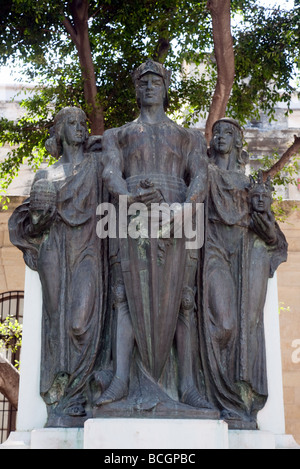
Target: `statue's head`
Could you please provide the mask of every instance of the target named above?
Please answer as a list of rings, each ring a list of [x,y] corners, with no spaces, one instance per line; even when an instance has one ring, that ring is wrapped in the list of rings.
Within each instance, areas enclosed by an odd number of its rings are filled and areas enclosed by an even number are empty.
[[[229,118],[222,118],[214,123],[212,131],[212,139],[210,145],[210,156],[214,162],[221,158],[229,157],[231,161],[230,167],[238,171],[243,172],[245,171],[245,166],[248,162],[248,153],[243,150],[243,130],[236,120]]]
[[[263,180],[263,176],[262,171],[259,171],[256,180],[250,175],[250,187],[249,194],[251,203],[251,207],[253,211],[261,213],[268,212],[270,211],[272,203],[272,192],[274,189],[271,182],[269,176],[265,182]]]
[[[40,218],[45,215],[56,207],[56,201],[57,195],[56,190],[52,182],[45,179],[40,179],[34,183],[31,189],[30,196],[29,210],[31,216],[31,220],[34,225],[37,224]]]
[[[50,131],[50,138],[46,141],[45,146],[48,152],[57,159],[62,155],[63,145],[63,141],[70,145],[74,144],[77,145],[84,144],[88,138],[87,119],[85,112],[81,109],[76,107],[66,107],[59,111],[54,120],[54,124]]]
[[[163,103],[164,109],[166,110],[169,104],[168,97],[168,90],[170,85],[171,71],[167,70],[163,65],[150,59],[149,59],[135,70],[132,75],[136,91],[137,102],[139,107],[146,106]]]

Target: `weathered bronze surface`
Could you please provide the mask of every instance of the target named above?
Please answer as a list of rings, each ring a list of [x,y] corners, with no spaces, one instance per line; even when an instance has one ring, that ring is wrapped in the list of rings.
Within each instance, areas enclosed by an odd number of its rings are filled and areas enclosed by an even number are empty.
[[[258,183],[245,175],[245,165],[247,161],[247,155],[242,149],[242,131],[238,123],[230,119],[221,119],[214,126],[210,152],[211,163],[209,167],[209,188],[206,201],[206,232],[201,269],[200,284],[202,288],[202,296],[199,302],[201,346],[206,386],[211,401],[221,410],[221,417],[227,421],[230,428],[255,429],[257,412],[264,407],[268,395],[263,315],[268,279],[272,277],[278,265],[286,260],[287,252],[287,243],[275,220],[271,210],[272,193],[269,182],[262,184],[261,176]]]
[[[87,415],[86,406],[87,400],[85,388],[96,362],[103,326],[106,290],[105,260],[101,252],[102,248],[101,241],[96,234],[96,207],[101,197],[102,190],[98,155],[84,152],[84,146],[88,138],[85,115],[80,109],[66,108],[59,112],[56,117],[53,130],[54,134],[47,142],[47,146],[53,155],[59,158],[55,164],[47,169],[38,171],[34,179],[30,196],[13,214],[9,221],[11,241],[23,251],[26,264],[32,269],[38,271],[42,285],[43,301],[41,375],[41,394],[47,405],[49,426],[73,426]]]
[[[194,289],[196,280],[197,254],[186,251],[184,238],[136,238],[128,237],[111,244],[110,257],[114,277],[112,283],[113,290],[119,290],[115,301],[114,318],[116,330],[115,353],[113,358],[114,376],[110,385],[96,402],[95,416],[102,416],[115,411],[119,415],[140,415],[145,412],[150,416],[188,416],[197,415],[203,418],[216,418],[219,412],[212,408],[196,384],[199,372],[193,370],[191,322],[195,313]],[[143,203],[147,205],[162,202],[169,204],[178,203],[181,208],[184,203],[203,202],[207,188],[207,162],[204,140],[201,134],[182,128],[170,120],[164,112],[170,75],[160,64],[149,61],[137,69],[134,75],[137,97],[141,112],[137,120],[120,128],[109,130],[103,135],[103,180],[118,207],[118,197],[126,195],[131,203]]]
[[[57,115],[52,135],[46,147],[58,160],[52,167],[38,172],[33,183],[30,198],[14,212],[9,222],[11,241],[23,251],[26,264],[39,273],[43,292],[43,312],[41,393],[48,407],[48,426],[82,426],[87,417],[117,417],[226,419],[230,428],[255,429],[257,412],[264,406],[268,394],[265,353],[263,315],[268,279],[287,255],[287,243],[271,212],[272,192],[271,185],[244,175],[248,156],[243,150],[242,131],[238,123],[230,119],[222,119],[215,124],[208,156],[204,138],[199,130],[182,128],[165,115],[171,73],[158,63],[149,60],[135,71],[133,76],[140,113],[137,120],[119,128],[107,130],[102,137],[88,137],[85,114],[77,108],[66,108]],[[204,246],[187,250],[186,236],[176,237],[176,219],[182,219],[186,206],[191,207],[191,218],[195,224],[197,207],[204,202]],[[116,213],[113,235],[107,237],[99,227],[99,205],[104,203]],[[177,203],[168,224],[160,214],[157,234],[142,231],[150,225],[153,206],[165,208]]]

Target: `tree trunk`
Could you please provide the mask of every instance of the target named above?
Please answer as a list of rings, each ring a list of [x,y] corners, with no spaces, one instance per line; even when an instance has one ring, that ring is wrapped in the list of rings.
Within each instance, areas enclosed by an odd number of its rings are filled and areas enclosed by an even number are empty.
[[[84,89],[84,95],[87,106],[87,115],[90,121],[92,135],[102,135],[104,131],[104,120],[103,109],[98,101],[95,71],[92,56],[89,37],[88,24],[89,15],[88,17],[89,0],[73,0],[70,5],[73,21],[73,25],[67,17],[64,17],[63,23],[72,40],[76,47],[78,53],[82,74]]]
[[[233,40],[231,32],[231,19],[230,0],[208,0],[207,5],[212,18],[214,48],[214,52],[217,64],[217,81],[215,91],[212,100],[207,121],[205,134],[208,145],[212,136],[212,126],[220,118],[225,117],[226,109],[234,81],[235,73],[235,60],[234,55]]]
[[[158,62],[163,64],[167,56],[170,49],[170,42],[167,36],[165,37],[161,37],[159,38],[155,52],[153,56],[153,59]]]
[[[171,47],[170,38],[169,26],[170,20],[176,13],[177,6],[171,7],[166,7],[164,11],[164,16],[160,25],[159,30],[159,37],[153,56],[153,60],[154,60],[163,64],[166,59]]]
[[[8,400],[12,406],[16,409],[18,408],[19,379],[19,373],[0,352],[0,391]]]

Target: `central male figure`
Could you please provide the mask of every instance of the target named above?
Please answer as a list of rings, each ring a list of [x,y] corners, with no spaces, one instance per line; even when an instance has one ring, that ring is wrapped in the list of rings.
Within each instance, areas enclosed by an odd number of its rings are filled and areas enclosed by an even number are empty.
[[[134,385],[129,381],[138,381],[140,406],[155,407],[166,391],[172,398],[190,406],[209,409],[210,405],[196,386],[194,377],[193,344],[197,342],[197,332],[190,326],[193,320],[195,285],[198,252],[187,250],[184,237],[178,238],[171,234],[167,237],[151,237],[150,233],[148,238],[130,237],[110,241],[110,259],[112,278],[113,301],[116,324],[114,339],[114,376],[110,384],[95,404],[99,406],[126,399]],[[128,196],[128,206],[137,201],[149,207],[149,218],[151,204],[163,202],[169,204],[178,203],[183,208],[185,203],[194,205],[203,202],[206,193],[207,171],[206,146],[202,133],[180,127],[164,114],[168,104],[168,91],[171,73],[158,63],[149,60],[135,70],[133,76],[140,113],[138,119],[122,127],[105,131],[103,138],[103,179],[117,206],[120,196]],[[136,372],[132,371],[133,356]],[[173,374],[166,369],[173,367]],[[139,379],[131,378],[139,374]]]

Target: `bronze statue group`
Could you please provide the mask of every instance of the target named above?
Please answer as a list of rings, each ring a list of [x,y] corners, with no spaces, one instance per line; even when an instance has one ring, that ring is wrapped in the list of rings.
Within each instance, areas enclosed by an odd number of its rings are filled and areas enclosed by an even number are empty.
[[[118,128],[110,129],[98,138],[89,138],[84,111],[73,107],[62,109],[56,116],[51,137],[45,147],[57,160],[55,164],[36,173],[29,198],[14,212],[9,221],[11,242],[23,251],[26,265],[39,273],[43,296],[41,370],[40,390],[48,411],[47,427],[79,427],[88,418],[109,417],[224,419],[230,428],[253,429],[257,428],[257,412],[265,406],[268,395],[263,316],[268,280],[287,256],[287,243],[271,211],[272,185],[259,174],[255,179],[245,174],[248,155],[243,149],[243,131],[235,120],[225,117],[214,124],[209,151],[201,131],[181,127],[166,116],[171,73],[160,64],[149,60],[135,70],[133,77],[140,114],[136,120]],[[127,196],[128,206],[138,203],[145,205],[150,212],[152,204],[178,204],[179,210],[189,204],[194,212],[197,203],[204,206],[204,245],[198,249],[187,249],[184,238],[175,237],[171,230],[168,236],[145,237],[119,236],[111,238],[99,237],[96,231],[98,205],[105,202],[118,207],[120,196]]]

